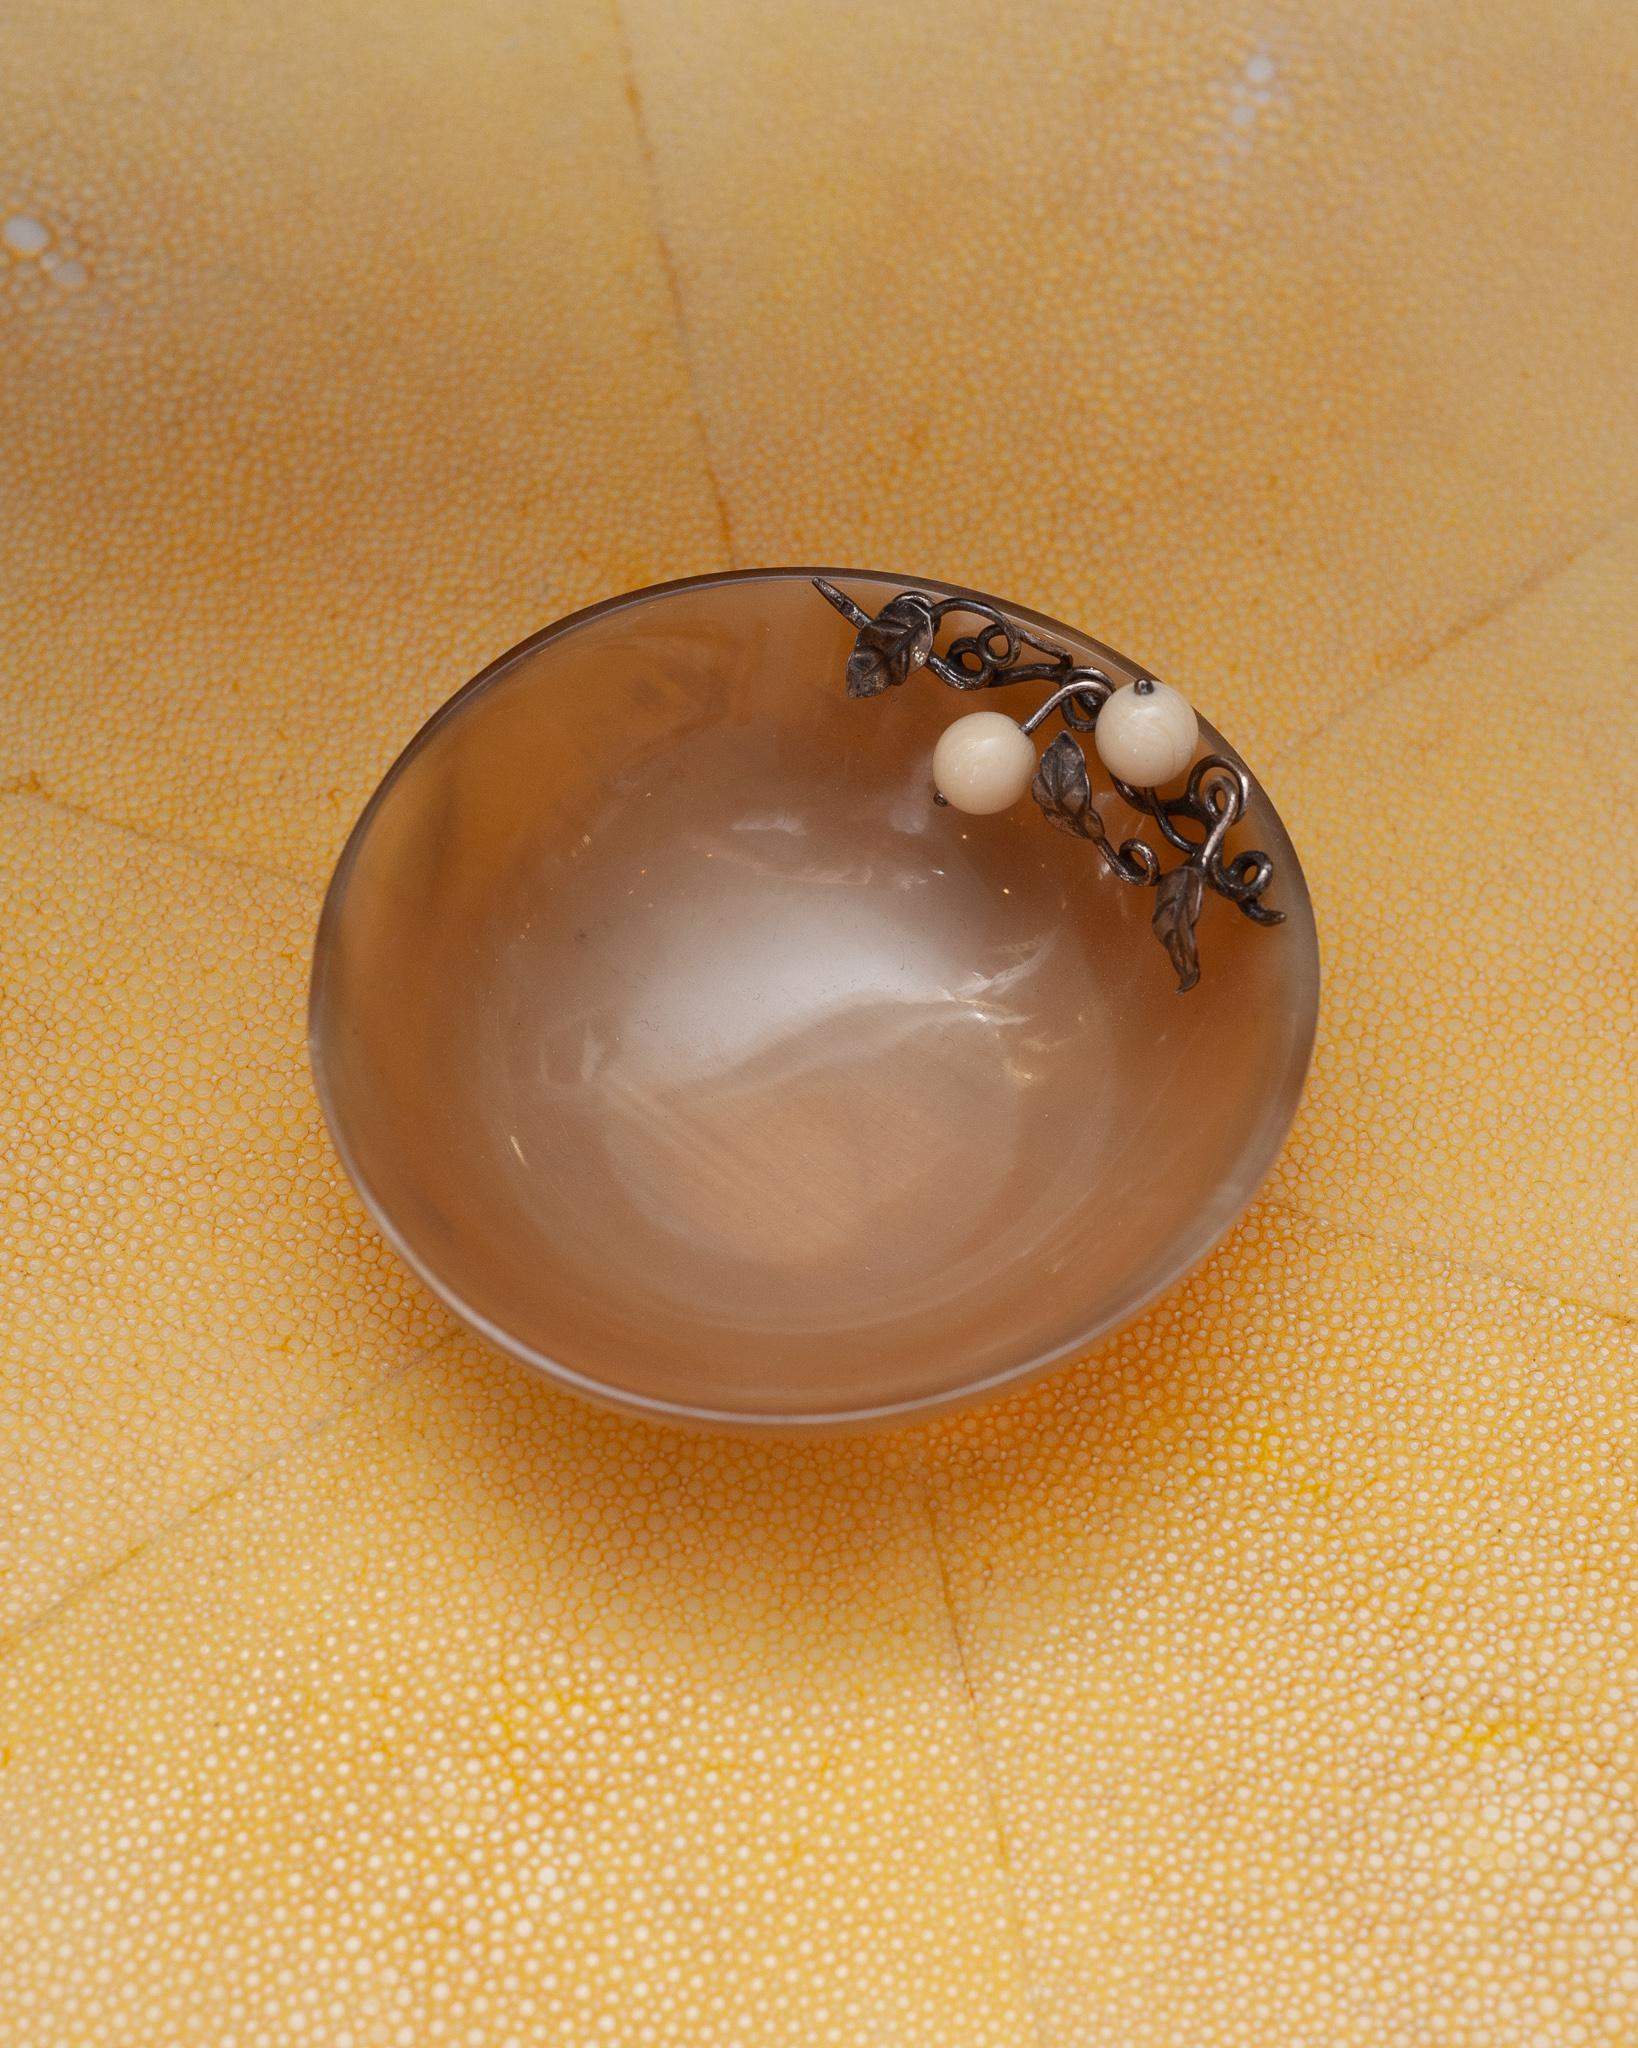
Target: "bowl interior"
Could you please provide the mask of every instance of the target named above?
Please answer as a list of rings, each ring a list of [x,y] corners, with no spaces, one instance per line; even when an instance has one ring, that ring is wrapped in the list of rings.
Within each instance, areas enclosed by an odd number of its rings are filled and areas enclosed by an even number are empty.
[[[1183,997],[1148,926],[1153,896],[1110,879],[1092,847],[1052,831],[1027,799],[1008,815],[973,819],[932,805],[928,765],[940,730],[975,703],[1026,715],[1039,684],[962,698],[926,674],[880,700],[849,701],[842,684],[851,631],[798,571],[702,580],[615,601],[524,644],[443,709],[405,753],[359,824],[331,886],[316,956],[312,1025],[319,1088],[347,1166],[393,1243],[473,1326],[518,1355],[614,1398],[671,1413],[763,1422],[836,1421],[934,1406],[1073,1353],[1161,1290],[1209,1249],[1264,1176],[1293,1113],[1313,1036],[1319,974],[1311,909],[1287,835],[1262,797],[1230,843],[1272,853],[1284,926],[1257,930],[1215,898],[1201,916],[1202,983]],[[901,585],[895,578],[840,573],[834,578],[871,611]],[[1039,622],[1123,680],[1123,664],[1069,628]],[[1112,795],[1103,809],[1118,838],[1137,823]]]

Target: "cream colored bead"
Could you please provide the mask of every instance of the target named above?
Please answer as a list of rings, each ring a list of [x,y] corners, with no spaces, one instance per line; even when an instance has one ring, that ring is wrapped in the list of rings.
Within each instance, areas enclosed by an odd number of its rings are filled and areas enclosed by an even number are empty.
[[[1034,744],[1015,721],[1001,713],[986,711],[969,714],[953,722],[941,735],[934,753],[933,772],[937,788],[953,808],[975,815],[992,814],[1009,808],[1024,794],[1037,768]]]
[[[1183,774],[1192,761],[1198,742],[1198,720],[1192,707],[1180,693],[1158,680],[1130,684],[1114,692],[1098,713],[1094,733],[1095,747],[1104,765],[1115,779],[1142,790],[1164,786]]]

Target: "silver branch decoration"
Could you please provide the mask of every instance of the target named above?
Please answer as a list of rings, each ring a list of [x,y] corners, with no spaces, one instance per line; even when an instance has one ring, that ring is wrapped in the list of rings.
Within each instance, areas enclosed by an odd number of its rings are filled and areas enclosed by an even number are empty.
[[[1051,683],[1053,692],[1021,728],[1031,735],[1056,713],[1065,725],[1041,758],[1030,792],[1049,824],[1091,842],[1120,881],[1157,891],[1151,927],[1173,963],[1179,993],[1193,989],[1201,978],[1196,931],[1208,890],[1229,899],[1247,918],[1260,925],[1279,924],[1285,915],[1261,901],[1274,876],[1272,862],[1263,852],[1245,851],[1225,860],[1225,839],[1249,806],[1253,784],[1247,770],[1219,754],[1195,762],[1182,793],[1169,796],[1110,778],[1122,800],[1152,821],[1164,843],[1184,857],[1168,870],[1152,846],[1135,836],[1116,846],[1107,835],[1094,796],[1086,754],[1076,734],[1090,733],[1115,686],[1101,670],[1078,663],[1070,651],[992,607],[970,598],[935,599],[918,590],[901,591],[872,617],[832,584],[815,578],[818,592],[856,628],[846,674],[850,697],[880,696],[924,668],[953,689],[972,691],[1029,681]],[[941,652],[936,645],[943,622],[956,615],[979,622],[977,629],[952,638]]]

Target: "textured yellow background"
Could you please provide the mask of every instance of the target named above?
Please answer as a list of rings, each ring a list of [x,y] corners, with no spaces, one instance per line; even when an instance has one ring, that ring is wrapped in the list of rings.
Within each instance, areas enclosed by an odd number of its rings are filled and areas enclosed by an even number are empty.
[[[0,62],[0,218],[38,220],[49,245],[0,258],[5,627],[0,705],[0,1199],[5,1213],[0,1455],[0,2042],[21,2044],[633,2044],[1063,2048],[1562,2048],[1638,2041],[1638,1119],[1634,1109],[1638,774],[1638,13],[1615,0],[1029,0],[627,0],[21,1]],[[885,1440],[793,1446],[674,1437],[575,1406],[472,1346],[384,1255],[330,1157],[302,1065],[302,982],[319,887],[349,822],[401,739],[485,658],[570,606],[665,574],[812,558],[964,578],[1078,620],[1169,672],[1262,767],[1304,850],[1327,945],[1328,997],[1310,1097],[1268,1196],[1189,1286],[1084,1364],[983,1415]]]

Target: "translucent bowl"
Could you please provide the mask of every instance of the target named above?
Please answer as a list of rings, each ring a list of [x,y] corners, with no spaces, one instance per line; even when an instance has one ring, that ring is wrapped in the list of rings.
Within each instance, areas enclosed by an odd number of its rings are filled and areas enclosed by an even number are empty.
[[[390,771],[353,832],[328,889],[313,962],[310,1047],[320,1097],[345,1166],[384,1232],[410,1266],[481,1336],[570,1387],[660,1418],[790,1430],[916,1416],[1011,1384],[1080,1352],[1179,1280],[1232,1224],[1267,1173],[1295,1112],[1314,1034],[1320,973],[1311,904],[1288,834],[1260,793],[1230,842],[1270,853],[1283,926],[1260,930],[1213,896],[1200,919],[1201,984],[1184,996],[1149,926],[1153,893],[1114,881],[1091,846],[1050,829],[1031,802],[984,819],[933,806],[928,763],[944,725],[977,704],[1025,716],[1045,694],[1039,683],[962,697],[924,672],[882,698],[850,701],[842,680],[852,632],[810,585],[822,572],[871,612],[913,578],[791,569],[695,579],[620,597],[551,626],[495,662],[430,720]],[[1131,667],[1084,635],[1005,605],[1123,681]],[[1140,824],[1112,795],[1102,807],[1117,839]]]

